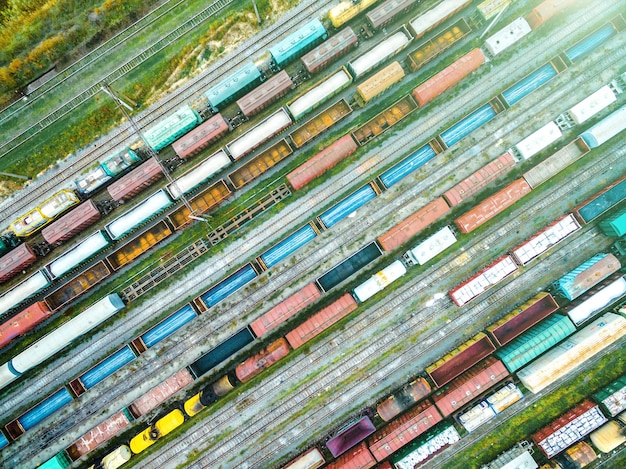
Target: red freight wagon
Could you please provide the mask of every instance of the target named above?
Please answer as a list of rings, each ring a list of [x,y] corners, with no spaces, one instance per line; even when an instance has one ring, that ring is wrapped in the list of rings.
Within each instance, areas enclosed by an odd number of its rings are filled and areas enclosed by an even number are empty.
[[[190,131],[179,139],[172,143],[172,147],[177,155],[183,159],[191,157],[198,154],[212,143],[216,141],[229,131],[229,127],[222,115],[218,113],[194,129]]]
[[[45,302],[41,301],[34,304],[25,309],[1,325],[0,326],[0,347],[4,347],[21,335],[31,330],[47,318],[52,312]]]
[[[132,415],[137,418],[155,408],[173,395],[188,385],[194,380],[188,369],[184,368],[134,401],[128,408]]]
[[[542,292],[529,300],[516,309],[488,327],[486,330],[490,333],[498,345],[502,346],[509,342],[560,308],[552,296],[548,293]]]
[[[37,258],[31,247],[27,243],[23,243],[0,258],[0,283],[8,280],[20,272],[25,268],[35,262]]]
[[[441,416],[435,407],[431,402],[425,401],[381,429],[372,436],[368,441],[370,451],[378,461],[382,461],[429,429],[442,420]]]
[[[283,70],[258,86],[250,92],[235,102],[245,117],[249,117],[261,111],[280,98],[285,95],[288,91],[294,87],[293,83],[287,72]]]
[[[416,403],[430,394],[431,388],[427,381],[421,377],[418,378],[404,386],[400,389],[396,391],[377,406],[377,412],[381,419],[387,422],[391,420],[396,416],[413,406]]]
[[[333,457],[338,457],[376,431],[376,428],[368,417],[364,417],[355,422],[350,424],[346,427],[342,428],[337,435],[330,439],[326,444]]]
[[[251,379],[258,374],[279,360],[287,356],[290,350],[287,342],[284,338],[280,338],[269,345],[259,353],[251,357],[236,367],[235,373],[240,382],[244,383]]]
[[[474,230],[512,205],[532,190],[523,178],[514,181],[501,190],[484,200],[474,208],[457,218],[454,222],[462,233],[469,233]]]
[[[455,85],[472,72],[479,68],[486,60],[482,50],[477,48],[471,51],[420,85],[413,91],[413,95],[419,106],[422,107]]]
[[[111,184],[107,189],[113,200],[118,201],[129,200],[163,176],[163,172],[160,164],[155,158],[151,158],[125,176]]]
[[[535,30],[545,22],[564,9],[578,0],[545,0],[531,11],[525,18],[533,30]]]
[[[301,346],[353,311],[357,308],[357,304],[350,294],[345,294],[333,303],[318,312],[302,324],[291,331],[285,336],[293,350]]]
[[[487,335],[483,333],[479,334],[463,344],[430,366],[426,368],[426,371],[438,387],[442,387],[456,377],[495,351],[495,347]]]
[[[515,160],[511,154],[507,152],[497,158],[481,168],[466,178],[444,193],[443,196],[450,206],[454,207],[478,192],[489,184],[508,172],[515,164]]]
[[[53,244],[67,240],[71,238],[93,224],[99,219],[101,215],[95,204],[92,200],[87,200],[42,230],[42,236],[49,244]]]
[[[364,442],[351,449],[336,460],[328,465],[325,469],[369,469],[376,465],[376,461],[368,449],[365,442]]]
[[[300,58],[302,62],[309,73],[313,74],[325,67],[353,48],[358,44],[358,37],[350,27],[346,27]]]
[[[120,411],[109,418],[89,431],[69,447],[67,451],[71,459],[75,461],[84,455],[89,453],[99,446],[115,436],[130,424],[130,420],[125,411]]]
[[[597,404],[587,399],[585,399],[582,403],[562,415],[547,426],[530,436],[547,458],[551,458],[581,439],[606,422],[607,420],[600,410]]]
[[[377,238],[378,242],[385,251],[390,251],[400,246],[407,241],[434,222],[448,213],[450,208],[443,198],[439,197],[426,205],[404,220],[396,225],[385,233]]]
[[[445,418],[446,417],[457,411],[470,401],[508,376],[509,373],[501,361],[492,357],[488,357],[449,383],[445,388],[436,392],[433,396],[435,404]]]
[[[288,181],[295,190],[299,190],[313,180],[320,176],[356,151],[358,147],[350,135],[346,135],[327,147],[287,175]]]
[[[318,299],[322,295],[315,283],[310,283],[294,294],[282,301],[260,317],[253,321],[250,326],[257,337],[261,337],[282,324],[294,315]]]

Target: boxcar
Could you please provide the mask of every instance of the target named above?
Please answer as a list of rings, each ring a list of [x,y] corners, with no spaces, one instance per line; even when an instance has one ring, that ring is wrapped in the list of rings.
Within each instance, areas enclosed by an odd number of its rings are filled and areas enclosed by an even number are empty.
[[[145,189],[149,187],[157,180],[164,176],[162,167],[156,158],[151,158],[129,173],[111,184],[107,189],[108,193],[114,201],[125,201],[130,199]]]
[[[128,409],[134,418],[138,418],[154,409],[193,381],[193,377],[185,367],[131,403],[128,407]]]
[[[287,342],[284,338],[280,338],[270,344],[264,349],[262,351],[251,357],[236,367],[235,373],[240,382],[245,383],[275,363],[289,354],[290,349]]]
[[[218,140],[229,131],[229,126],[221,114],[218,113],[203,123],[174,142],[171,146],[179,157],[184,159],[189,158],[198,154],[212,143]]]
[[[374,467],[376,464],[376,460],[369,451],[365,442],[363,442],[351,449],[347,452],[328,465],[327,465],[325,469],[368,469]]]
[[[94,202],[91,199],[84,202],[43,229],[42,234],[43,238],[50,244],[60,243],[71,238],[93,224],[99,219],[101,215]]]
[[[448,292],[449,295],[456,305],[460,307],[463,306],[484,293],[491,288],[499,283],[518,269],[511,256],[504,255],[494,261],[463,282],[459,285]]]
[[[390,87],[397,83],[405,77],[404,71],[401,65],[397,62],[393,62],[357,86],[356,91],[358,96],[364,104],[369,102],[370,100],[386,91]]]
[[[412,407],[413,405],[429,395],[431,390],[429,383],[423,377],[419,377],[414,380],[393,393],[388,397],[377,405],[377,412],[381,419],[388,422],[396,416]]]
[[[238,100],[236,102],[243,115],[249,118],[263,110],[289,92],[295,86],[286,71],[283,70],[278,73]]]
[[[371,27],[375,30],[380,28],[391,22],[393,19],[401,13],[408,11],[413,4],[416,3],[415,0],[387,0],[386,2],[374,8],[365,15],[366,19]]]
[[[67,448],[67,452],[72,460],[75,461],[81,457],[89,453],[101,445],[115,436],[130,424],[133,418],[128,411],[125,409],[116,413],[86,433]]]
[[[53,313],[45,302],[41,301],[35,303],[9,319],[0,326],[0,348],[4,347],[10,343],[16,338],[21,336],[36,327]]]
[[[37,257],[31,247],[27,243],[23,243],[0,258],[0,283],[8,280],[36,261]]]

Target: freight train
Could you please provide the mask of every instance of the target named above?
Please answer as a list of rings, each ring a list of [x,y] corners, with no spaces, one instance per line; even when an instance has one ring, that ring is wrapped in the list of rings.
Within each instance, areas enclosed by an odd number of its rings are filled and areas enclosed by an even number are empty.
[[[353,298],[345,295],[276,342],[238,367],[233,374],[228,374],[186,402],[184,407],[187,415],[192,416],[240,382],[244,382],[289,353],[290,347],[295,349],[358,307],[356,301],[365,301],[407,272],[403,262],[395,261],[382,271],[352,291]],[[214,353],[222,360],[249,343],[256,337],[261,337],[319,298],[323,292],[328,291],[381,254],[381,248],[373,243],[355,254],[250,324],[250,328],[243,330],[190,366],[191,376],[198,378],[217,365]],[[516,356],[521,352],[506,352],[506,344],[556,310],[558,306],[549,294],[541,294],[486,330],[503,350],[495,353],[512,373],[539,354],[526,352],[526,361],[511,364],[506,360],[507,353]],[[106,359],[84,375],[96,375],[99,381],[114,372],[134,357],[181,327],[197,315],[192,305],[187,305],[125,347],[135,349],[134,354],[126,352],[128,358],[121,362],[115,359],[121,351]],[[427,369],[430,379],[439,387],[445,386],[496,348],[487,335],[481,334],[446,359]],[[407,266],[424,263],[455,243],[454,232],[447,226],[405,253],[403,257]],[[224,298],[224,291],[233,292],[256,276],[255,267],[249,264],[193,301],[197,310],[206,310]],[[542,230],[525,243],[511,250],[512,254],[524,260],[522,265],[526,265],[548,248],[544,246],[529,259],[528,252],[542,242],[541,237],[552,237],[553,231],[569,234],[580,227],[571,213]],[[488,399],[462,418],[469,428],[477,424],[477,420],[486,419],[484,415],[477,415],[480,408],[495,415],[493,407]],[[624,295],[623,278],[615,279],[610,277],[611,285],[605,289],[606,281],[599,292],[591,291],[596,296],[590,302],[598,304],[597,298],[618,283],[618,296]],[[78,394],[77,390],[89,379],[80,377],[69,385]],[[394,411],[378,409],[383,420],[391,418]],[[598,198],[606,194],[606,189],[580,207],[593,203],[596,207]],[[542,327],[550,334],[562,321]],[[260,256],[259,262],[274,264],[270,257]],[[544,339],[542,351],[556,342]],[[169,386],[168,397],[181,388]],[[504,388],[498,396],[508,395]],[[560,375],[552,371],[552,380]],[[454,369],[456,374],[450,374],[446,369]],[[569,327],[567,336],[576,329]],[[527,340],[519,339],[520,344],[527,344]],[[614,291],[608,300],[615,300]],[[117,366],[104,365],[115,361]],[[325,324],[322,329],[313,325]],[[584,321],[574,321],[578,326]],[[587,315],[586,320],[597,311]],[[593,272],[588,278],[597,276]],[[192,382],[186,378],[183,383]],[[328,218],[320,218],[328,223]],[[414,390],[407,394],[416,394]]]

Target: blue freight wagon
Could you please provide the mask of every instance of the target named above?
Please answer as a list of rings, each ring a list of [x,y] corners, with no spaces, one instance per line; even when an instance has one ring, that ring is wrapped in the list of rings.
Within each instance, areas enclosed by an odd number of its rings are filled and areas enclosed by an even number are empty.
[[[74,399],[67,389],[63,387],[36,405],[16,419],[6,425],[6,428],[12,438],[15,439],[41,422]]]
[[[338,285],[383,254],[376,242],[372,242],[336,266],[316,280],[321,289],[326,292]]]
[[[240,331],[229,338],[225,341],[208,352],[190,365],[189,368],[194,376],[198,378],[206,373],[242,349],[254,340],[254,336],[247,327]]]
[[[313,19],[291,34],[273,46],[268,49],[274,63],[277,67],[281,67],[311,50],[318,44],[328,37],[327,31],[319,19]]]
[[[223,79],[204,93],[207,98],[209,106],[213,112],[217,112],[222,109],[228,104],[239,98],[249,90],[253,88],[262,81],[263,77],[261,73],[251,60],[242,66],[242,67]]]
[[[188,304],[183,307],[169,316],[140,336],[132,341],[133,345],[138,352],[142,353],[168,337],[196,317],[198,316],[191,304]]]
[[[318,235],[318,231],[311,222],[291,234],[261,255],[257,260],[262,267],[267,269],[275,265],[308,243]]]
[[[536,90],[558,74],[555,68],[551,63],[547,63],[516,83],[506,90],[501,93],[503,97],[510,107],[532,92]]]
[[[570,48],[565,51],[566,56],[573,62],[575,62],[583,58],[611,37],[616,33],[616,29],[611,23],[607,23],[580,41]]]
[[[252,264],[247,264],[212,287],[195,300],[196,305],[201,312],[205,311],[209,308],[217,304],[251,281],[258,276],[258,274]]]
[[[436,156],[435,152],[429,144],[425,144],[398,163],[383,173],[379,178],[385,187],[389,188],[411,173],[415,171]]]
[[[487,103],[474,111],[441,133],[440,137],[443,142],[448,148],[455,144],[468,135],[489,121],[496,116],[496,112],[491,105]]]
[[[377,196],[377,192],[370,183],[364,186],[353,193],[324,212],[318,217],[318,221],[326,228],[330,228],[339,222]]]
[[[86,372],[81,375],[78,379],[70,383],[72,389],[78,396],[93,387],[120,369],[136,357],[131,348],[127,345],[103,360]]]

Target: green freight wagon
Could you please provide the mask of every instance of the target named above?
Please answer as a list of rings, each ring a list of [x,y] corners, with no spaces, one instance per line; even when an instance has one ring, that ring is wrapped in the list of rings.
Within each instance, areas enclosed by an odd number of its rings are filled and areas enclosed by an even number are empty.
[[[575,332],[575,326],[567,316],[554,314],[539,323],[494,353],[504,364],[509,371],[513,372],[519,369],[561,341]]]
[[[621,210],[601,222],[600,223],[600,227],[607,236],[611,236],[620,237],[626,234],[626,207],[623,207]]]
[[[172,114],[160,121],[143,132],[146,144],[150,146],[153,150],[157,152],[173,142],[193,128],[202,121],[199,114],[188,105],[185,105]]]
[[[614,417],[626,409],[626,376],[622,376],[615,381],[611,383],[593,395],[593,399],[605,409],[611,417]]]

